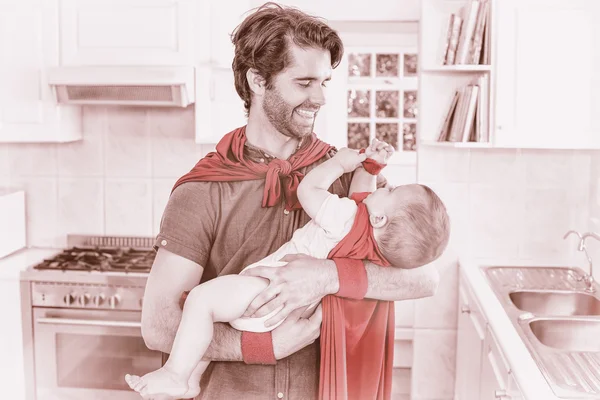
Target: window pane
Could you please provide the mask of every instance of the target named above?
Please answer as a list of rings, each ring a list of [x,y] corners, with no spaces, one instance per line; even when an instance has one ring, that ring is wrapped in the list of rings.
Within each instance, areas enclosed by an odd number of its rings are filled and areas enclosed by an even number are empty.
[[[399,74],[398,62],[399,56],[396,54],[377,54],[376,59],[376,76],[381,77],[397,77]]]
[[[350,53],[348,57],[348,73],[349,77],[362,77],[371,75],[371,54]]]
[[[349,117],[369,117],[370,113],[370,91],[366,90],[348,90],[348,113]]]
[[[404,57],[404,76],[416,76],[417,74],[418,58],[416,54],[405,54]]]
[[[370,140],[369,123],[348,123],[348,148],[356,149],[360,149],[365,148],[369,145]]]
[[[380,118],[398,118],[399,98],[399,91],[376,91],[376,108],[377,106],[376,116]]]
[[[417,103],[417,91],[404,91],[404,118],[416,118],[418,114]]]
[[[417,136],[416,127],[416,123],[403,123],[403,151],[415,151],[417,146],[416,143],[416,134]]]
[[[398,151],[398,123],[376,123],[376,138],[387,143],[392,145]]]

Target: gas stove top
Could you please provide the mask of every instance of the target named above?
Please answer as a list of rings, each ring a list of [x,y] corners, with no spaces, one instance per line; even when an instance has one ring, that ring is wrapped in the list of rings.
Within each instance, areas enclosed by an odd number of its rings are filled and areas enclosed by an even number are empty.
[[[119,248],[101,247],[97,246],[95,247],[72,247],[67,249],[53,257],[45,260],[32,268],[40,270],[88,271],[127,272],[149,272],[155,257],[155,251],[151,249]]]

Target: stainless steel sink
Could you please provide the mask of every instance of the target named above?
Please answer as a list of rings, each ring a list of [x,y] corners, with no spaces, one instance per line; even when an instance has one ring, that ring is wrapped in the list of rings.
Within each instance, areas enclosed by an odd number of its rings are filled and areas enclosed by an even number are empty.
[[[600,353],[600,320],[593,320],[553,319],[538,319],[530,322],[529,325],[532,333],[543,345],[557,349],[573,352],[596,352]]]
[[[492,289],[502,305],[517,332],[557,397],[572,399],[600,399],[600,288],[595,282],[591,293],[584,279],[584,272],[577,268],[557,267],[512,267],[491,266],[482,268]]]
[[[530,312],[534,314],[541,315],[569,316],[573,315],[577,316],[582,315],[600,315],[600,300],[590,294],[586,293],[571,291],[543,291],[522,290],[509,293],[509,297],[513,304],[520,310]]]

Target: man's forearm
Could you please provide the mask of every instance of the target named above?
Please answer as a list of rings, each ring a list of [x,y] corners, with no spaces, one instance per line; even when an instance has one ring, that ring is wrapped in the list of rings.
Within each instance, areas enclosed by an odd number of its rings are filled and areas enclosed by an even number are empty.
[[[203,357],[203,360],[208,361],[243,361],[241,346],[241,332],[232,328],[229,324],[221,323],[214,323],[213,337],[211,342]]]
[[[378,300],[397,301],[409,299],[414,299],[432,296],[436,292],[439,281],[439,274],[436,268],[432,265],[428,265],[413,269],[405,269],[390,267],[382,267],[370,262],[365,262],[368,282],[368,288],[365,297]]]

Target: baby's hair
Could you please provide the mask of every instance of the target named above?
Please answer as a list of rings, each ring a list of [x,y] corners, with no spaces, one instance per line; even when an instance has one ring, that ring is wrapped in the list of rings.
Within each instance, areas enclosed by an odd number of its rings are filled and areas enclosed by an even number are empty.
[[[378,245],[383,255],[394,267],[407,268],[415,268],[432,262],[442,254],[448,243],[450,231],[450,224],[445,205],[432,189],[425,185],[417,185],[423,189],[420,195],[416,194],[401,205],[396,214],[390,217],[378,241]]]

